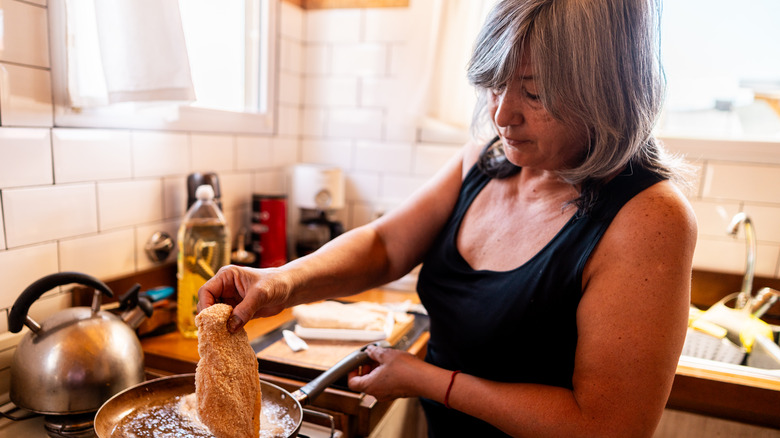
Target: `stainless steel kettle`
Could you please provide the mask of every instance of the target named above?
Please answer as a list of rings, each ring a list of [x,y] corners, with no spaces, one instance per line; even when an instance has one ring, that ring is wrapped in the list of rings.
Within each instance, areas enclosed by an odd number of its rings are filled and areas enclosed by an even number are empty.
[[[10,332],[19,333],[25,324],[30,330],[16,348],[11,367],[10,399],[20,408],[47,415],[63,415],[94,412],[113,395],[144,380],[143,351],[134,330],[117,315],[101,309],[101,293],[113,298],[113,292],[100,280],[85,274],[74,272],[62,272],[43,277],[27,287],[17,299],[9,313],[8,322]],[[39,325],[28,314],[29,307],[43,294],[54,287],[75,283],[95,288],[91,307],[72,307],[56,313]]]

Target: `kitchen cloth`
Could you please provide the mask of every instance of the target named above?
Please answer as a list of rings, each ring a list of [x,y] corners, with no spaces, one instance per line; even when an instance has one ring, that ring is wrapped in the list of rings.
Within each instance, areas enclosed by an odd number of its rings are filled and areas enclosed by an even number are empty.
[[[379,304],[367,302],[350,303],[346,304],[335,301],[323,301],[318,303],[295,306],[292,310],[298,324],[306,328],[333,329],[345,329],[369,331],[385,331],[389,317],[399,322],[407,321],[412,316],[399,312],[393,312]]]
[[[178,0],[114,0],[94,2],[101,55],[109,102],[164,100],[180,100],[191,101],[195,98]]]

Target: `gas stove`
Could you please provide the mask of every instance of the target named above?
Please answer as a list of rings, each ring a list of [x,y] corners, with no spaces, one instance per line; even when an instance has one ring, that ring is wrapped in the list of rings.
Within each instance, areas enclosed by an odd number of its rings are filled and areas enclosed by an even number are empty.
[[[0,437],[50,438],[51,437],[76,437],[91,438],[96,436],[92,427],[90,418],[88,429],[80,428],[77,419],[67,422],[47,420],[45,416],[37,416],[29,419],[18,421],[11,421],[0,417]],[[299,438],[329,438],[331,429],[305,422],[302,425]],[[343,436],[342,432],[336,431],[333,437],[340,438]],[[63,428],[59,426],[68,426]]]

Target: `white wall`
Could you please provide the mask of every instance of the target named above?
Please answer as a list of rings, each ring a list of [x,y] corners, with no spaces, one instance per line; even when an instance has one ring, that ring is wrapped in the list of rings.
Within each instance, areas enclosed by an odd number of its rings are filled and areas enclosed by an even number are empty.
[[[146,239],[156,230],[174,232],[184,212],[186,174],[199,170],[215,170],[220,175],[226,213],[234,230],[249,220],[251,193],[285,192],[285,167],[298,161],[341,165],[347,176],[347,207],[339,215],[349,228],[365,223],[409,195],[456,151],[459,144],[450,141],[424,142],[403,108],[416,84],[410,71],[420,50],[418,30],[424,27],[427,1],[413,0],[410,8],[326,10],[306,12],[282,2],[280,34],[280,120],[278,134],[269,137],[180,132],[53,128],[51,86],[46,20],[46,1],[0,0],[6,25],[0,52],[0,207],[0,395],[7,392],[10,358],[19,336],[7,333],[6,313],[20,292],[37,278],[56,271],[78,270],[107,280],[151,267],[142,250]],[[697,268],[743,273],[745,244],[722,233],[731,216],[742,209],[753,217],[759,238],[758,275],[779,277],[780,243],[780,144],[760,148],[769,155],[733,153],[712,157],[686,142],[669,142],[675,150],[693,151],[703,176],[692,199],[700,221],[700,240],[696,255]],[[68,292],[54,291],[36,303],[31,314],[39,320],[70,304]]]

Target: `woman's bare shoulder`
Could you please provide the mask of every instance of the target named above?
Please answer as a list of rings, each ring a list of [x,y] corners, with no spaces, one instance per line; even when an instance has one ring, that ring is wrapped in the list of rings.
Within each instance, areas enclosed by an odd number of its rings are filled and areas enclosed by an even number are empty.
[[[697,222],[691,206],[684,194],[670,181],[662,181],[644,190],[623,206],[606,231],[590,259],[588,273],[593,274],[615,269],[622,266],[629,271],[653,265],[659,268],[658,262],[671,262],[668,266],[678,263],[689,266],[697,238]]]
[[[669,181],[662,181],[640,192],[623,207],[615,219],[617,226],[632,229],[638,234],[651,233],[676,234],[681,236],[686,235],[695,237],[697,230],[696,219],[691,206],[684,194],[679,190],[675,184]]]

